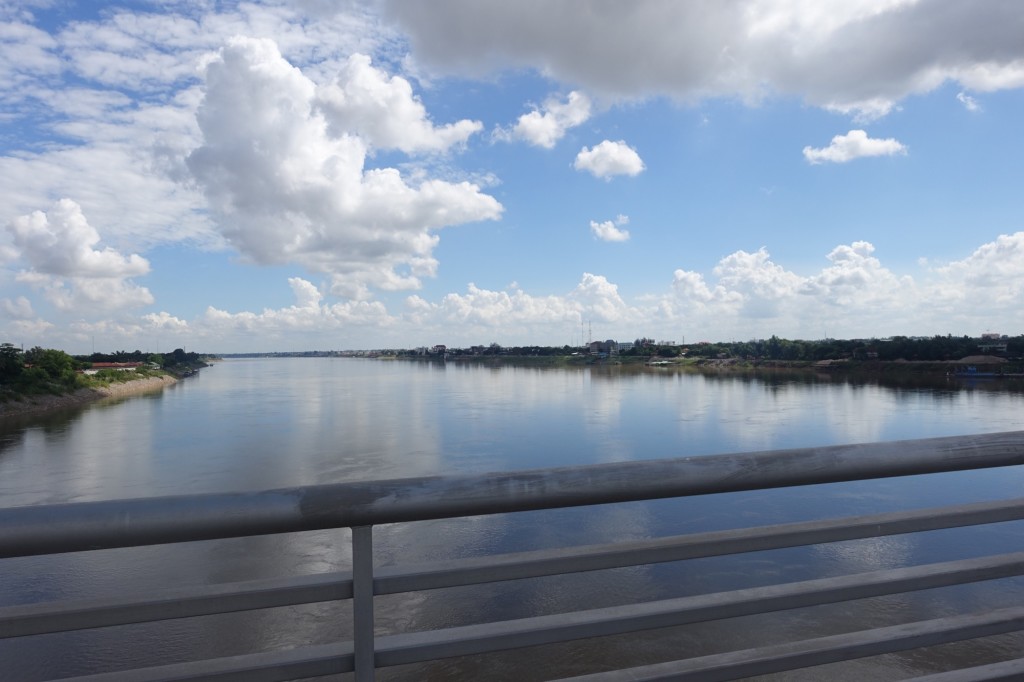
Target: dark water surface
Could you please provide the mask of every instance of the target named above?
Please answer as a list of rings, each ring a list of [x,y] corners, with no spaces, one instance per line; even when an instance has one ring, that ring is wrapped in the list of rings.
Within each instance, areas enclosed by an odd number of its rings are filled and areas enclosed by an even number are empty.
[[[299,358],[226,361],[155,394],[0,425],[0,506],[11,506],[189,493],[254,490],[320,483],[540,467],[1019,430],[1024,408],[1024,386],[1014,382],[957,383],[945,380],[889,386],[799,375],[706,376],[646,368],[543,369]],[[1015,468],[911,478],[383,527],[375,535],[377,565],[628,539],[1020,496],[1024,475]],[[945,531],[722,558],[381,598],[377,607],[378,631],[387,633],[534,615],[975,556],[1024,549],[1024,524],[1007,522],[986,528]],[[1024,603],[1024,582],[1003,580],[712,624],[383,671],[380,680],[535,680],[599,670],[622,660],[637,664]],[[0,561],[0,605],[140,593],[162,588],[348,569],[348,531],[342,530]],[[324,604],[0,641],[0,681],[32,681],[132,667],[336,641],[350,636],[350,605]],[[1013,635],[777,676],[787,680],[891,679],[1024,655],[1024,638]]]

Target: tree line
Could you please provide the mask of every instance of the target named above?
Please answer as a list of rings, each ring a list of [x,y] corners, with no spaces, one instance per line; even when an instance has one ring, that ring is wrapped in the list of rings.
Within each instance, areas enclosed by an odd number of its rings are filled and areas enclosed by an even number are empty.
[[[883,339],[854,339],[790,340],[773,335],[768,339],[722,342],[702,342],[688,345],[660,344],[649,338],[636,338],[629,349],[618,351],[621,356],[659,357],[732,358],[755,361],[802,361],[811,362],[824,360],[881,361],[918,361],[937,362],[957,360],[972,355],[996,355],[1009,358],[1024,358],[1024,335],[991,339],[967,336],[939,335],[928,337],[895,336]],[[521,346],[502,346],[497,343],[467,348],[444,348],[446,357],[471,356],[565,356],[589,352],[586,347],[525,345]],[[398,351],[399,355],[419,355],[424,351]],[[426,350],[427,355],[437,354]]]
[[[203,363],[203,357],[194,352],[187,352],[180,347],[167,354],[147,353],[137,350],[130,352],[122,350],[107,354],[95,352],[87,356],[72,356],[77,360],[87,363],[112,362],[138,362],[149,363],[161,368],[169,369],[179,365],[185,366]]]
[[[986,354],[1015,358],[1024,357],[1024,335],[990,340],[967,336],[947,336],[919,337],[897,336],[884,339],[866,339],[848,340],[834,339],[812,340],[790,340],[773,336],[771,338],[737,342],[701,343],[684,346],[668,346],[655,344],[649,340],[638,339],[632,348],[622,355],[657,355],[663,357],[672,357],[684,354],[688,357],[719,358],[737,358],[753,360],[810,361],[832,360],[927,361],[934,362],[958,360],[968,356]]]
[[[0,388],[4,393],[21,394],[48,393],[63,393],[88,386],[93,383],[82,374],[82,370],[91,368],[94,363],[125,363],[140,362],[144,364],[142,375],[148,368],[174,371],[179,367],[193,367],[203,364],[201,357],[195,353],[188,353],[179,348],[168,354],[147,354],[137,350],[133,352],[119,351],[110,354],[96,353],[86,356],[72,356],[61,350],[41,348],[37,346],[24,351],[10,343],[1,343],[0,348]],[[139,372],[129,375],[113,370],[106,370],[98,375],[98,381],[123,380],[139,376]]]
[[[19,392],[36,392],[44,390],[51,392],[59,392],[77,387],[79,380],[77,372],[81,367],[76,360],[62,351],[35,347],[24,352],[10,343],[2,343],[0,347],[0,383],[9,390],[15,390]]]

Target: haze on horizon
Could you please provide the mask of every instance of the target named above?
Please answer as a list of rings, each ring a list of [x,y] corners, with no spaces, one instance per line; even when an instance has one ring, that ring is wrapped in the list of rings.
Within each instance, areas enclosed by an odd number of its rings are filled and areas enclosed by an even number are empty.
[[[1024,333],[1024,227],[1020,187],[1024,170],[1024,5],[1012,2],[965,3],[952,0],[863,0],[829,5],[801,0],[743,0],[679,3],[663,0],[587,5],[558,1],[202,2],[0,0],[0,341],[86,353],[95,350],[201,348],[225,352],[527,344],[559,346],[578,340],[586,324],[595,338],[729,341],[773,336],[800,339]]]

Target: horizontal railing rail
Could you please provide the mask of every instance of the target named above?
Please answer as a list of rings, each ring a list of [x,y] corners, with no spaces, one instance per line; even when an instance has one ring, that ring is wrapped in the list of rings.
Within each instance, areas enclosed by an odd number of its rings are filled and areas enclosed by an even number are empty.
[[[418,565],[376,568],[373,593],[377,596],[608,569],[810,545],[815,544],[962,527],[1024,519],[1024,498],[1001,501],[699,533],[646,540],[503,554]],[[127,597],[35,603],[0,608],[0,638],[5,638],[312,603],[352,599],[352,572],[333,572],[314,575],[168,589],[144,598]]]
[[[373,636],[373,597],[383,595],[785,548],[1024,519],[1024,499],[793,523],[637,541],[468,558],[417,566],[372,567],[372,526],[379,524],[835,482],[1018,465],[1024,463],[1024,432],[597,465],[506,473],[346,483],[261,492],[199,495],[0,509],[0,558],[346,527],[353,528],[353,571],[174,589],[146,596],[25,604],[0,608],[0,637],[6,638],[312,603],[353,599],[354,641],[87,676],[77,680],[154,680],[207,679],[283,680],[356,671],[357,680],[371,679],[375,668],[630,632],[1024,575],[1024,552],[811,580],[765,587],[420,632]],[[877,630],[731,654],[728,666],[723,655],[588,676],[579,679],[730,679],[938,643],[1021,629],[1021,614],[1009,610],[913,625],[920,634],[880,637]],[[965,670],[963,679],[1010,679],[979,676],[1017,669],[1009,665]]]
[[[943,472],[1024,464],[1024,432],[1010,433],[680,458],[460,476],[443,476],[320,485],[258,492],[187,495],[0,509],[0,557],[21,556],[383,524],[753,490]]]

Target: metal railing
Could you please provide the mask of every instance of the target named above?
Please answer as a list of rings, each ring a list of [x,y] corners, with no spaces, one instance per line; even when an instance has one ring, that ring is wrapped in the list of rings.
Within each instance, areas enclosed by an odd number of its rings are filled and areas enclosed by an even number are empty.
[[[612,607],[381,636],[374,636],[374,596],[758,551],[1024,519],[1024,499],[785,524],[609,544],[467,558],[421,566],[374,568],[373,525],[957,471],[1024,464],[1024,432],[1009,433],[545,469],[505,473],[358,482],[246,493],[181,496],[0,509],[0,558],[15,557],[337,528],[352,528],[352,571],[166,590],[158,595],[28,604],[0,608],[0,637],[6,638],[337,600],[353,600],[353,641],[77,677],[78,682],[206,679],[258,681],[295,679],[354,672],[356,681],[372,680],[377,668],[653,629],[1023,575],[1024,552],[906,567]],[[1024,630],[1024,604],[984,613],[961,615],[589,675],[576,680],[726,680]],[[1024,658],[919,678],[931,682],[1022,679]]]

